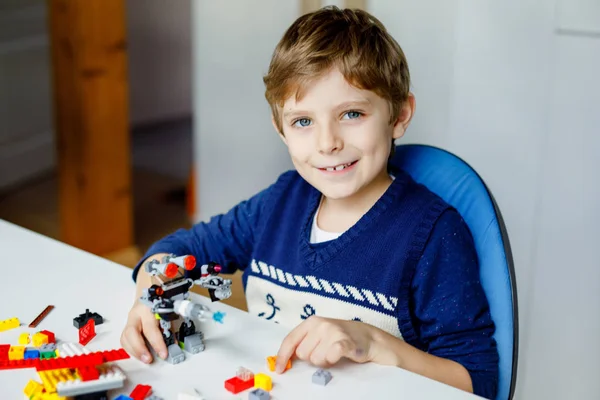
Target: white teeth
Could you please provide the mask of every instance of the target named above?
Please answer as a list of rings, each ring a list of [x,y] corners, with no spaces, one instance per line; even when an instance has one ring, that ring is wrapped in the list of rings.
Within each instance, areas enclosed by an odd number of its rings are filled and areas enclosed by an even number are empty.
[[[339,165],[335,167],[329,167],[323,168],[327,171],[331,171],[329,172],[335,171],[339,171],[344,169],[350,166],[353,163],[347,163],[349,164],[345,164]]]

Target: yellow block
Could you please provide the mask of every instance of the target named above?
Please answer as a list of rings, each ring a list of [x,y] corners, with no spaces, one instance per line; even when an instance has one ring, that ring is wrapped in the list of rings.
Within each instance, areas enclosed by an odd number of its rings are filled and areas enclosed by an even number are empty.
[[[30,337],[29,333],[21,333],[18,340],[19,342],[19,344],[26,345],[30,343]]]
[[[255,384],[254,387],[262,389],[266,391],[271,391],[272,389],[272,382],[271,377],[267,375],[262,373],[257,373],[259,374],[255,374],[254,379]]]
[[[24,359],[25,346],[11,346],[9,350],[8,356],[9,360],[20,360]]]
[[[14,317],[16,318],[7,319],[7,320],[0,321],[0,332],[10,330],[8,329],[13,329],[20,326],[20,322],[18,318]]]
[[[31,398],[34,394],[42,393],[43,389],[43,385],[40,383],[34,380],[30,380],[24,389],[24,393],[26,396]]]
[[[44,344],[47,344],[48,342],[48,337],[44,334],[40,332],[39,332],[35,334],[34,334],[32,339],[34,347],[40,347]]]
[[[60,382],[68,381],[72,381],[77,379],[75,375],[71,369],[66,368],[64,369],[60,369],[43,371],[39,371],[38,374],[40,377],[47,392],[52,393],[56,392],[56,385]]]
[[[33,397],[30,397],[30,400],[67,400],[67,397],[60,396],[56,393],[49,393],[43,392],[45,393],[38,393],[33,395]]]

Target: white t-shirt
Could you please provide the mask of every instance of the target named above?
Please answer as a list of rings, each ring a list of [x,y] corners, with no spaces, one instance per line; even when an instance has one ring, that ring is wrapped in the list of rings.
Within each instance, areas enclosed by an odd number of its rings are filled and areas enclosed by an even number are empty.
[[[331,232],[325,231],[319,228],[317,222],[318,215],[321,207],[321,202],[314,216],[312,225],[311,230],[310,239],[310,243],[320,243],[336,239],[345,232]],[[396,178],[392,175],[389,175],[393,181]]]

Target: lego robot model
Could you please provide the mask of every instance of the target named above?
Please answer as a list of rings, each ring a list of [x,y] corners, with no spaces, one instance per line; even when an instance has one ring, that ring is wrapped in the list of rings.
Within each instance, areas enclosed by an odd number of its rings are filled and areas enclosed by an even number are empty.
[[[221,271],[221,266],[213,262],[201,266],[201,278],[194,280],[185,276],[184,270],[190,271],[196,267],[196,259],[190,255],[179,256],[169,255],[163,258],[161,262],[157,260],[150,260],[144,264],[145,271],[155,278],[158,282],[143,292],[140,301],[149,307],[160,322],[163,337],[168,350],[168,362],[176,364],[185,360],[184,350],[192,354],[199,353],[205,349],[203,332],[196,330],[194,320],[205,321],[208,317],[221,324],[224,314],[219,312],[213,312],[206,306],[189,300],[191,287],[195,285],[208,289],[212,302],[229,298],[231,294],[231,281],[218,275]],[[183,318],[177,336],[172,330],[172,323]]]

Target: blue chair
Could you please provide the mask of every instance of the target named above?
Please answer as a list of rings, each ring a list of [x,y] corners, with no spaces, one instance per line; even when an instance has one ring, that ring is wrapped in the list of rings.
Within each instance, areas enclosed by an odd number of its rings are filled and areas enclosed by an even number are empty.
[[[517,372],[518,350],[518,309],[516,283],[513,260],[507,232],[499,209],[491,193],[479,175],[463,160],[447,151],[427,145],[410,144],[397,146],[390,163],[405,171],[416,181],[424,185],[458,210],[471,230],[479,260],[482,285],[489,301],[492,318],[497,327],[494,336],[497,343],[499,355],[499,380],[497,400],[511,400],[514,394]]]

